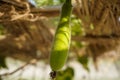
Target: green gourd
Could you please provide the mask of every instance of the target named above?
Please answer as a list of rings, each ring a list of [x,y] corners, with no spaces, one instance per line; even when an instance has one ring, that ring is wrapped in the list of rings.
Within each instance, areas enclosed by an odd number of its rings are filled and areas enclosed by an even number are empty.
[[[67,59],[69,49],[70,45],[71,35],[71,28],[70,24],[71,16],[72,9],[71,0],[66,0],[63,5],[62,7],[60,21],[59,19],[58,27],[57,27],[53,43],[51,50],[50,57],[50,66],[52,70],[53,71],[57,71],[61,69],[64,65]]]

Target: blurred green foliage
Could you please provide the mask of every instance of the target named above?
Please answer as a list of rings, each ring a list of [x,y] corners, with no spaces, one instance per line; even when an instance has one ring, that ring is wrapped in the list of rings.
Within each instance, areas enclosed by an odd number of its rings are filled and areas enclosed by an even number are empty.
[[[73,80],[74,75],[74,71],[73,68],[69,67],[68,66],[65,70],[61,71],[58,72],[55,80]]]
[[[2,80],[1,76],[0,79],[1,80]]]
[[[3,35],[4,33],[4,28],[0,23],[0,35]]]
[[[7,66],[5,61],[5,57],[4,56],[0,56],[0,68],[7,68]]]
[[[88,71],[89,71],[88,64],[88,59],[89,59],[87,55],[81,55],[83,56],[78,56],[78,62],[80,62],[82,64],[83,68],[87,70]]]
[[[83,35],[83,31],[82,24],[81,20],[77,18],[73,15],[71,20],[72,32],[73,37],[74,36],[78,36],[78,35],[82,36]]]

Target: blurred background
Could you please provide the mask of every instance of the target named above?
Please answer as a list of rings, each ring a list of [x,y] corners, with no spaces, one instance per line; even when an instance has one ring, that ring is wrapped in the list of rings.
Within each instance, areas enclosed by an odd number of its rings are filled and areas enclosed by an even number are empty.
[[[61,6],[65,0],[0,0],[0,80],[51,80],[49,73],[51,72],[49,64],[49,56],[52,43],[57,26],[59,21],[60,15]],[[68,59],[65,65],[62,70],[58,72],[56,80],[120,80],[120,0],[72,0],[73,8],[71,19],[72,37],[70,49]]]

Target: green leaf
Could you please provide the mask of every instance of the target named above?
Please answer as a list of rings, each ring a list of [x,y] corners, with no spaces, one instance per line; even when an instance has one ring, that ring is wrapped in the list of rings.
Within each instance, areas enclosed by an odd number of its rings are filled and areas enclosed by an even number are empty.
[[[67,68],[63,71],[59,71],[57,75],[55,80],[73,80],[74,75],[74,71],[73,68],[69,67]]]
[[[85,69],[88,71],[89,71],[88,64],[88,56],[84,55],[83,56],[79,56],[78,59],[78,60],[82,65],[84,68]]]
[[[1,80],[2,80],[1,76],[0,79]]]
[[[72,46],[81,48],[85,46],[85,44],[81,42],[73,41],[71,43]]]
[[[3,35],[4,33],[4,28],[0,23],[0,35]]]
[[[5,57],[4,56],[0,56],[0,68],[7,68],[7,66],[5,61]]]
[[[81,20],[76,18],[75,16],[74,18],[74,14],[71,20],[72,32],[73,37],[74,36],[78,35],[82,36],[83,35],[83,31],[82,24]]]

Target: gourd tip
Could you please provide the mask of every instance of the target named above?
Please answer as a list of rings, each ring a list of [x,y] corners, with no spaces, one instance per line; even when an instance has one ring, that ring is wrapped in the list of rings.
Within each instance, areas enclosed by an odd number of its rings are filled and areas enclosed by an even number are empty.
[[[57,72],[55,71],[51,71],[50,74],[51,79],[54,80],[56,78]]]

